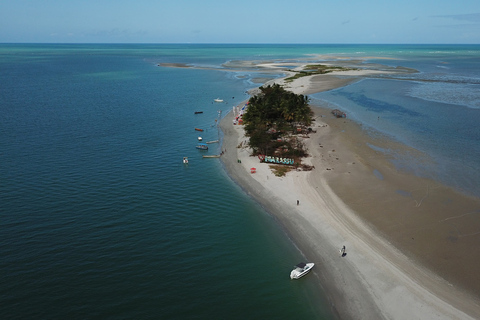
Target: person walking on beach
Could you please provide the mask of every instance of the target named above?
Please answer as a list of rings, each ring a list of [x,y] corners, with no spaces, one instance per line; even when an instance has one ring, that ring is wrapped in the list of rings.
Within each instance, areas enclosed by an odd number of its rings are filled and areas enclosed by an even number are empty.
[[[341,256],[344,257],[346,254],[346,248],[344,245],[340,251]]]
[[[297,207],[299,204],[299,200],[297,200]]]

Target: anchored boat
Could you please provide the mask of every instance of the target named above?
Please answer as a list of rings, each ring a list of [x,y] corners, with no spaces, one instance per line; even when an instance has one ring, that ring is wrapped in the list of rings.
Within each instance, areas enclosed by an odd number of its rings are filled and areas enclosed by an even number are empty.
[[[208,146],[204,143],[199,143],[196,147],[197,149],[204,150],[208,150]]]

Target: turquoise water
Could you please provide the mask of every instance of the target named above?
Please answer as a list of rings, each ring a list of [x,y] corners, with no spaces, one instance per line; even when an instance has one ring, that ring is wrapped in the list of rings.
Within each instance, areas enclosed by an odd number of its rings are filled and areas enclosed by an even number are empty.
[[[422,168],[403,161],[413,170],[435,174],[441,166],[459,158],[466,164],[460,172],[478,171],[478,86],[478,46],[264,45],[0,45],[0,149],[1,154],[0,177],[0,255],[0,302],[3,319],[114,319],[123,318],[146,319],[212,319],[332,319],[325,294],[313,286],[314,273],[299,281],[289,281],[291,266],[305,259],[273,219],[229,179],[218,159],[201,159],[205,152],[194,149],[200,134],[206,141],[218,139],[221,135],[215,125],[219,109],[224,116],[234,105],[248,98],[244,91],[256,86],[251,80],[256,74],[157,67],[158,63],[174,62],[221,68],[222,63],[232,60],[295,59],[313,54],[334,54],[346,56],[387,56],[397,59],[380,62],[420,68],[422,72],[416,79],[369,79],[319,97],[332,105],[340,104],[356,119],[435,155],[439,165]],[[428,95],[432,90],[426,80],[441,79],[435,85],[453,86],[462,95],[452,103],[451,95]],[[479,181],[452,171],[441,178],[464,188]],[[218,154],[221,146],[213,143],[206,154]],[[458,108],[468,116],[453,120]],[[216,97],[224,98],[224,104],[212,103]],[[186,155],[190,160],[188,167],[181,163]],[[383,123],[374,122],[380,115]],[[206,129],[201,134],[195,127]]]

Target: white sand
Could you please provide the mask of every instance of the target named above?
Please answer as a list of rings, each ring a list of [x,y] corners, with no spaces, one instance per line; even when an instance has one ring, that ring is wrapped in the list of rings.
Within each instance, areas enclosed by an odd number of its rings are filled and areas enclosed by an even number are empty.
[[[316,167],[313,171],[305,172],[292,171],[284,177],[276,177],[267,164],[260,164],[258,158],[250,156],[252,150],[236,147],[242,142],[247,142],[242,126],[232,125],[233,114],[229,113],[221,123],[225,135],[224,146],[226,152],[222,159],[230,176],[242,186],[246,192],[264,205],[285,227],[291,237],[310,262],[316,262],[316,267],[309,276],[312,279],[316,278],[328,291],[333,312],[341,318],[356,319],[480,319],[480,306],[477,299],[466,294],[405,256],[378,234],[356,215],[328,186],[326,176],[329,172],[329,162],[323,159],[327,148],[321,152],[318,147],[320,143],[335,146],[335,138],[330,135],[330,128],[323,125],[318,117],[315,126],[317,131],[304,141],[312,156],[304,160]],[[320,91],[332,85],[325,84],[319,86],[309,77],[304,77],[295,82],[292,91],[299,93]],[[352,170],[369,171],[360,163],[355,163],[355,154],[337,145],[334,156],[341,159],[345,166],[352,166]],[[339,255],[339,250],[345,244],[347,254],[344,258]],[[255,167],[258,172],[251,174],[250,167]],[[329,79],[332,75],[324,75]],[[242,160],[240,165],[236,159]],[[298,199],[301,205],[296,205]]]

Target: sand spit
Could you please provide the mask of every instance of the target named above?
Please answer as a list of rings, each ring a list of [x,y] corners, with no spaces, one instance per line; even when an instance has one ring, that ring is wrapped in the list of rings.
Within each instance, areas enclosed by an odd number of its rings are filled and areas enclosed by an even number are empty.
[[[354,60],[346,58],[340,59],[333,58],[335,57],[314,55],[308,58],[299,59],[288,61],[228,61],[218,67],[204,66],[198,66],[180,63],[160,63],[159,66],[164,67],[204,69],[228,72],[250,72],[254,73],[283,75],[283,77],[269,80],[263,78],[253,79],[253,82],[266,85],[279,84],[283,86],[287,89],[297,94],[302,94],[306,95],[336,88],[343,86],[366,77],[372,77],[385,76],[393,74],[405,74],[416,73],[417,71],[413,69],[401,67],[392,67],[384,65],[371,63],[365,63],[365,59],[357,58]],[[305,69],[307,65],[318,64],[333,66],[337,66],[356,70],[336,71],[321,75],[314,75],[301,77],[292,81],[286,81],[285,79]],[[255,93],[255,89],[252,89],[251,95]]]
[[[329,174],[346,174],[340,167],[322,159],[333,153],[336,161],[342,161],[343,167],[362,176],[371,176],[371,171],[351,151],[336,144],[338,140],[332,139],[333,129],[321,120],[316,122],[317,132],[305,141],[313,156],[305,160],[316,167],[310,172],[290,172],[284,177],[276,177],[266,164],[259,164],[258,158],[251,156],[248,148],[236,148],[240,143],[246,141],[242,127],[232,125],[233,114],[228,114],[220,124],[225,134],[223,162],[230,176],[251,196],[261,203],[282,224],[309,261],[319,264],[313,272],[329,293],[333,311],[343,319],[474,319],[480,316],[479,301],[430,271],[422,265],[397,249],[379,233],[377,229],[344,202],[329,185],[333,179]],[[348,254],[344,257],[339,256],[339,250],[344,244]],[[251,166],[258,168],[255,174],[250,173]],[[330,148],[335,144],[335,152]]]
[[[328,293],[332,311],[342,319],[480,319],[480,279],[477,268],[480,262],[480,251],[476,250],[480,244],[480,222],[472,216],[480,209],[480,200],[462,195],[436,182],[400,172],[389,162],[388,156],[372,149],[369,145],[414,154],[424,161],[429,161],[428,156],[383,138],[367,135],[362,127],[348,119],[334,119],[327,109],[315,108],[316,116],[315,131],[305,142],[311,156],[303,161],[316,167],[313,171],[291,171],[284,177],[276,177],[267,165],[259,163],[257,156],[252,158],[242,126],[232,125],[233,114],[229,113],[220,123],[224,135],[222,160],[228,173],[248,194],[259,202],[276,218],[308,260],[317,264],[309,278],[317,281]],[[388,77],[393,74],[417,72],[407,68],[368,64],[364,60],[312,55],[307,58],[291,61],[231,61],[214,70],[225,71],[246,71],[284,75],[285,77],[266,81],[266,85],[276,83],[295,93],[307,95],[340,87],[367,77]],[[286,83],[285,79],[313,62],[358,69],[302,77]],[[345,258],[340,256],[339,250],[344,244],[347,249]],[[168,65],[168,67],[198,67],[183,65]],[[250,174],[250,167],[256,167],[256,173]],[[258,89],[252,89],[249,94],[255,94]]]
[[[280,223],[308,260],[317,263],[318,267],[312,273],[329,294],[332,312],[345,319],[480,319],[480,280],[477,275],[476,267],[480,261],[480,253],[467,252],[468,248],[478,248],[480,224],[470,218],[472,212],[478,212],[480,201],[460,194],[436,182],[400,172],[388,161],[388,156],[367,146],[374,145],[415,154],[424,161],[429,161],[428,156],[381,137],[374,138],[366,133],[359,125],[350,120],[333,118],[327,109],[314,108],[316,113],[315,132],[304,140],[311,156],[303,161],[316,167],[312,172],[292,171],[284,177],[276,177],[266,163],[261,165],[257,157],[252,157],[242,126],[232,125],[233,113],[228,114],[220,124],[225,135],[222,160],[229,175],[251,196],[262,204]],[[268,83],[279,83],[295,93],[308,94],[336,88],[372,75],[413,71],[397,67],[387,70],[359,70],[300,78],[287,84],[283,79],[275,79]],[[344,257],[339,256],[339,250],[345,244],[348,254]],[[256,173],[250,174],[250,167],[256,167]],[[269,64],[265,68],[278,68]]]

